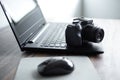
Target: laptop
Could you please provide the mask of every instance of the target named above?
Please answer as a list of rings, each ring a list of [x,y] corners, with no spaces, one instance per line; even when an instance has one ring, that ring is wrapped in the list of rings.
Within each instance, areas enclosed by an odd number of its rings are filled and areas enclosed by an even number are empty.
[[[65,52],[83,54],[96,54],[103,53],[103,49],[102,49],[100,44],[92,43],[86,44],[81,47],[76,48],[74,47],[67,47],[67,45],[65,39],[65,30],[68,24],[69,23],[64,23],[46,22],[46,21],[38,3],[36,0],[13,0],[11,1],[5,0],[0,3],[0,4],[8,21],[11,28],[18,43],[21,50],[24,51],[34,51],[57,52]]]
[[[74,71],[72,73],[65,75],[58,76],[48,77],[44,77],[39,74],[37,70],[37,66],[44,61],[51,58],[52,57],[40,57],[28,58],[24,58],[21,60],[16,72],[16,74],[14,78],[14,80],[101,80],[101,79],[97,72],[92,63],[89,59],[88,57],[82,56],[63,56],[65,57],[72,61],[74,65]],[[55,57],[59,57],[61,56],[57,56]]]

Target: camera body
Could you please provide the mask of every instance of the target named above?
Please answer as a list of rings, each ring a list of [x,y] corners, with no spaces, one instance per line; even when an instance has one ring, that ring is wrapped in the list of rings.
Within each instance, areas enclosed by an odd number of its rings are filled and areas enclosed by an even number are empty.
[[[104,37],[104,30],[101,28],[99,28],[93,24],[93,20],[87,20],[83,18],[77,18],[73,19],[73,20],[72,24],[69,24],[66,29],[65,34],[65,35],[67,46],[73,46],[77,47],[78,46],[82,46],[84,42],[91,42],[98,43],[102,41]]]

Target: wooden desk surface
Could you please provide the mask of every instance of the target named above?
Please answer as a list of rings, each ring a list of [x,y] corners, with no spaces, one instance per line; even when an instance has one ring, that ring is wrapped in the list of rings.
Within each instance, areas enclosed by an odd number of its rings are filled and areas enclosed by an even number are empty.
[[[120,75],[119,77],[120,72],[119,68],[120,68],[120,36],[120,20],[101,19],[94,19],[94,23],[99,26],[103,27],[105,31],[105,37],[102,43],[104,45],[102,46],[104,49],[104,54],[99,55],[97,56],[93,56],[89,57],[92,62],[94,65],[100,76],[102,80],[120,80]],[[17,69],[20,59],[26,57],[43,56],[49,56],[52,54],[44,53],[29,53],[21,52],[10,28],[8,27],[7,27],[0,30],[0,80],[13,80],[15,75],[15,73]],[[62,55],[64,55],[63,53]]]

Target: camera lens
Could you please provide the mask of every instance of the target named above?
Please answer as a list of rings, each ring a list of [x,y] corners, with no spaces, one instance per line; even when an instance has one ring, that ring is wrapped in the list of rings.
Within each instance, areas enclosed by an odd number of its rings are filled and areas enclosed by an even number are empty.
[[[97,43],[102,41],[104,36],[104,30],[100,28],[96,27],[93,25],[89,25],[85,26],[82,30],[82,37],[83,39],[88,41],[95,42]]]

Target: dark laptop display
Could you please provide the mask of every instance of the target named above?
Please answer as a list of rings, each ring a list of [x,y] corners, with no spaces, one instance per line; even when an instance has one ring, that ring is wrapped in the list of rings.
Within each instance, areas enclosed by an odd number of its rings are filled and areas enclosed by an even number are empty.
[[[99,46],[96,46],[96,44],[92,45],[93,44],[86,45],[82,47],[78,48],[68,48],[65,41],[65,30],[67,26],[67,23],[51,23],[46,22],[46,21],[37,2],[36,0],[14,0],[10,1],[10,2],[6,0],[7,1],[3,1],[3,3],[1,5],[7,19],[13,32],[20,47],[22,51],[50,51],[55,52],[53,51],[62,52],[74,52],[87,54],[90,53],[94,53],[98,54],[99,53],[103,53],[103,52]]]
[[[4,4],[4,9],[5,9],[7,13],[6,14],[7,17],[13,31],[16,36],[16,38],[17,38],[20,45],[24,44],[24,42],[26,42],[30,37],[35,35],[35,32],[39,32],[37,31],[40,30],[46,22],[43,16],[41,11],[38,6],[34,1],[30,0],[34,4],[33,7],[30,7],[33,9],[28,8],[27,10],[29,11],[25,13],[20,12],[25,10],[23,9],[28,7],[31,6],[29,3],[30,2],[26,3],[23,2],[25,5],[19,3],[19,6],[17,3],[12,3],[15,1],[15,0],[13,0],[13,2],[11,0],[11,3],[7,4],[6,2],[6,7]],[[17,14],[16,15],[13,13],[18,13],[19,16],[20,14],[20,17],[17,17]],[[18,0],[16,1],[20,2],[20,0]],[[21,5],[22,7],[22,8],[20,7]],[[9,10],[10,9],[12,10]]]

